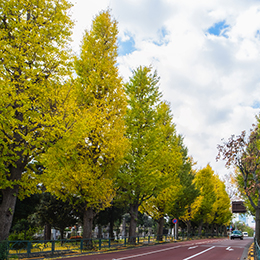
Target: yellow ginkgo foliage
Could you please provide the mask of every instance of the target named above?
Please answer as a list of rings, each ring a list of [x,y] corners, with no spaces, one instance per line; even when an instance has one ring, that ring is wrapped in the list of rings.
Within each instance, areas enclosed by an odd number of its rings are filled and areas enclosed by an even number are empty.
[[[115,193],[114,186],[114,178],[118,168],[121,164],[126,150],[128,146],[128,142],[124,134],[125,130],[124,116],[126,109],[126,99],[123,88],[121,79],[118,74],[118,70],[116,66],[117,48],[116,42],[117,38],[117,22],[111,18],[109,11],[103,11],[94,18],[91,30],[84,35],[82,43],[80,56],[75,59],[75,68],[77,75],[75,82],[78,92],[78,96],[77,101],[80,111],[79,115],[73,129],[69,132],[67,137],[59,141],[44,157],[44,161],[47,166],[45,172],[45,181],[47,190],[62,198],[72,197],[77,198],[79,204],[83,206],[83,238],[91,238],[93,216],[94,212],[108,207]]]
[[[37,177],[33,166],[38,159],[38,155],[44,152],[60,138],[73,125],[75,108],[73,87],[66,81],[71,74],[71,60],[68,47],[68,43],[71,33],[72,22],[68,14],[71,4],[65,0],[9,0],[0,2],[0,111],[0,195],[1,199],[0,208],[0,241],[7,238],[12,221],[17,196],[24,197],[36,191]]]

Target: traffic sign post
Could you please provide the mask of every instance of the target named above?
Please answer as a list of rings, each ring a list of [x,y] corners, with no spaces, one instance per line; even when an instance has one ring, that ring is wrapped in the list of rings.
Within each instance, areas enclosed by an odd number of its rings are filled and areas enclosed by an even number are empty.
[[[178,220],[176,219],[174,219],[172,220],[173,224],[177,224]]]
[[[178,220],[177,219],[173,219],[172,221],[174,225],[175,223],[175,232],[174,237],[176,241],[177,239],[177,226]]]

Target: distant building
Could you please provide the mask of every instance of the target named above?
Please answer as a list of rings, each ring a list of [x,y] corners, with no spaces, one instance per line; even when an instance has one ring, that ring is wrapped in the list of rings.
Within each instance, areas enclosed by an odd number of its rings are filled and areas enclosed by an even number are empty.
[[[246,225],[254,229],[255,229],[255,221],[253,216],[249,214],[235,213],[233,213],[233,222],[241,222],[246,224],[244,225]]]

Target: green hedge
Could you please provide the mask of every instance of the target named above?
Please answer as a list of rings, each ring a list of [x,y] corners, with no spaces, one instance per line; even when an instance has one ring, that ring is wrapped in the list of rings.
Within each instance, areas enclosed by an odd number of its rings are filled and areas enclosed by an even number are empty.
[[[8,241],[6,240],[2,241],[0,241],[0,259],[3,260],[7,260],[8,258]]]

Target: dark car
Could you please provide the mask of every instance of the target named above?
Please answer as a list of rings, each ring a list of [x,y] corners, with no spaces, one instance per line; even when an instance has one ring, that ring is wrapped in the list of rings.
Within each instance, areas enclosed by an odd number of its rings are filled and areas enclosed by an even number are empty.
[[[233,239],[238,238],[242,240],[243,240],[243,233],[242,232],[238,230],[234,230],[231,235],[230,238]]]

